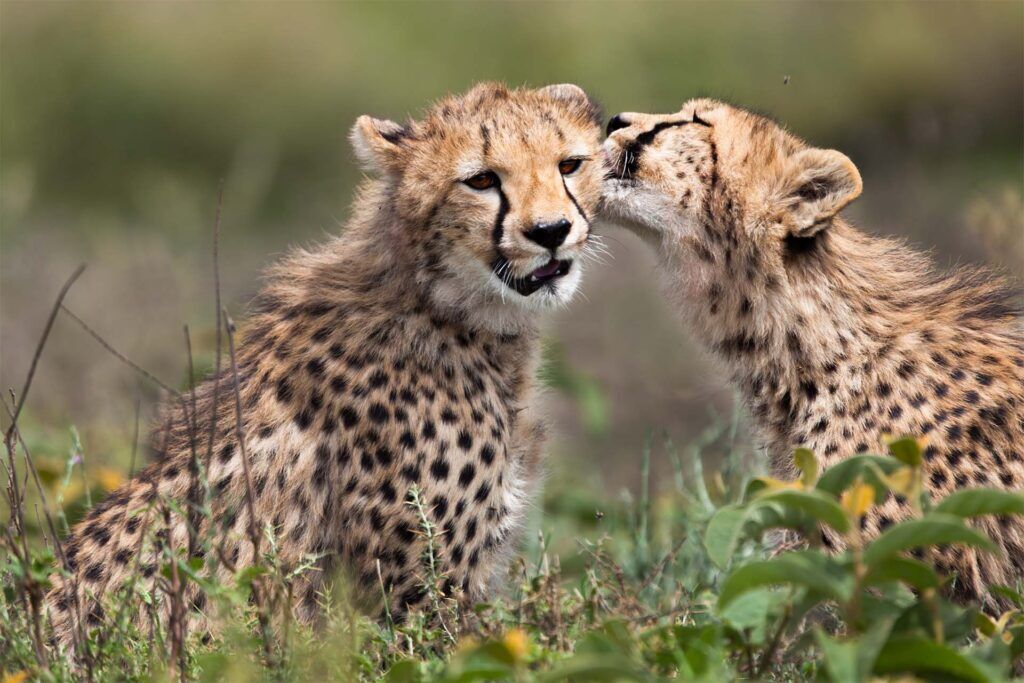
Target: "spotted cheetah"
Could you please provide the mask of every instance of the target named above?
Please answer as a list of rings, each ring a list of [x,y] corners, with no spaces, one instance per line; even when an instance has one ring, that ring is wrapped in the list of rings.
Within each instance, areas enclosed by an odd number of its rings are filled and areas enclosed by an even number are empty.
[[[1021,292],[983,269],[963,267],[947,273],[937,272],[926,258],[900,243],[858,231],[837,214],[862,191],[858,168],[839,151],[812,148],[769,119],[717,101],[702,99],[688,102],[674,115],[623,113],[610,119],[605,146],[608,168],[605,195],[607,215],[648,239],[660,252],[666,290],[704,346],[719,360],[744,398],[779,476],[793,477],[791,454],[796,446],[812,448],[828,466],[855,453],[880,450],[886,434],[927,437],[924,470],[928,489],[935,499],[968,485],[1024,489],[1024,336],[1020,316]],[[965,599],[985,599],[987,585],[1020,579],[1024,558],[1024,520],[1007,518],[984,518],[978,524],[1003,547],[1004,558],[952,549],[940,557],[941,567],[958,573],[957,594]],[[865,531],[873,536],[907,514],[906,504],[892,498],[875,507],[865,521]]]
[[[137,568],[148,582],[158,570],[153,549],[142,541],[147,525],[158,533],[156,542],[191,551],[189,529],[214,536],[222,576],[254,563],[246,478],[250,479],[256,528],[273,530],[281,563],[290,569],[315,556],[315,567],[295,580],[293,612],[303,621],[315,620],[320,594],[335,570],[344,570],[362,595],[389,596],[377,604],[396,620],[425,599],[425,543],[420,515],[408,501],[415,486],[438,537],[437,565],[446,593],[468,603],[490,597],[502,576],[539,483],[544,429],[533,380],[539,357],[538,312],[569,302],[578,286],[602,183],[600,113],[583,90],[570,84],[519,90],[488,82],[434,104],[421,119],[404,124],[360,116],[350,134],[355,154],[372,177],[361,186],[344,234],[315,249],[297,251],[271,270],[237,349],[237,387],[232,368],[198,387],[193,415],[190,396],[168,405],[150,437],[159,459],[95,507],[64,543],[71,579],[58,579],[49,597],[59,638],[67,642],[80,614],[90,628],[105,623],[101,595],[114,589]],[[211,496],[212,526],[195,508],[204,498],[194,462],[205,463]],[[206,598],[191,588],[188,597],[200,622]],[[212,451],[205,442],[214,416]],[[236,393],[242,424],[236,431]]]

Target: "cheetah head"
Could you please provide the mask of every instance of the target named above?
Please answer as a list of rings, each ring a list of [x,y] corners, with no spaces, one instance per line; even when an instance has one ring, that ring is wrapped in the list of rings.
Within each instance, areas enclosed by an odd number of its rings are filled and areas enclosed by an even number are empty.
[[[839,211],[861,193],[861,178],[853,163],[838,151],[812,148],[767,118],[714,100],[699,99],[686,102],[677,114],[620,113],[609,121],[604,149],[606,169],[605,215],[665,248],[663,253],[679,259],[691,283],[722,275],[723,268],[732,277],[754,279],[753,271],[764,277],[780,277],[791,252],[809,248]]]
[[[450,303],[478,307],[482,296],[501,306],[516,305],[534,310],[569,302],[581,278],[580,258],[587,255],[591,220],[601,195],[603,169],[600,160],[600,113],[581,88],[566,84],[534,89],[511,90],[500,84],[480,84],[462,96],[449,97],[435,104],[421,120],[403,124],[361,116],[350,133],[353,146],[364,166],[386,184],[384,195],[399,218],[400,241],[410,246],[418,262],[417,275]]]

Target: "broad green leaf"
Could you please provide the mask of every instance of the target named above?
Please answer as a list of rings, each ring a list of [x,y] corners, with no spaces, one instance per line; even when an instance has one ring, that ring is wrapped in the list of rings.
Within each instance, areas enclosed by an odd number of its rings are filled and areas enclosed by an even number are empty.
[[[612,654],[604,654],[582,653],[573,656],[557,665],[551,670],[538,676],[536,680],[542,682],[562,682],[567,680],[590,681],[646,681],[652,679],[649,675],[630,663],[620,655]]]
[[[884,560],[903,551],[942,544],[960,544],[974,547],[998,554],[999,548],[992,541],[982,534],[966,526],[960,518],[949,515],[930,514],[923,518],[905,521],[893,526],[874,540],[864,551],[863,559],[866,564],[872,567]]]
[[[844,573],[832,558],[812,551],[801,551],[782,554],[769,560],[752,562],[735,569],[728,575],[722,584],[718,602],[720,611],[740,596],[755,589],[771,585],[785,585],[808,588],[836,601],[845,601],[853,590],[852,577]]]
[[[819,629],[815,629],[815,639],[824,656],[826,670],[830,679],[835,683],[857,683],[863,679],[858,675],[857,658],[857,648],[855,642],[841,642],[828,636]]]
[[[875,662],[874,673],[879,675],[902,673],[923,674],[927,673],[953,677],[958,680],[982,683],[993,680],[991,671],[983,665],[945,645],[916,635],[897,635],[891,637],[882,649]]]
[[[979,488],[960,490],[942,499],[935,508],[933,512],[954,515],[960,517],[973,517],[991,514],[1015,514],[1024,515],[1024,495],[1003,490]]]
[[[780,603],[789,599],[789,593],[785,591],[773,591],[766,588],[751,591],[739,597],[719,612],[720,616],[725,623],[739,631],[748,631],[749,642],[758,645],[763,644],[765,638],[767,617]]]
[[[801,481],[805,487],[812,488],[817,480],[819,472],[819,466],[815,454],[810,449],[804,448],[797,448],[794,452],[794,459],[796,466],[801,471]]]
[[[704,544],[710,559],[720,568],[725,569],[734,555],[748,514],[748,508],[735,505],[729,505],[718,509],[709,522],[704,537]]]
[[[922,449],[918,440],[910,437],[906,437],[892,441],[888,445],[889,451],[892,456],[905,464],[915,468],[920,466],[922,461]]]
[[[761,495],[756,499],[755,504],[774,502],[797,508],[819,522],[830,526],[840,533],[847,533],[850,528],[849,520],[843,510],[833,498],[819,491],[811,490],[782,489],[769,492]]]
[[[857,642],[857,669],[861,680],[867,680],[874,669],[878,656],[890,636],[894,623],[894,619],[878,619],[860,637]]]
[[[843,491],[848,489],[859,477],[876,488],[875,500],[883,500],[887,492],[886,488],[875,473],[878,469],[886,475],[904,466],[899,460],[890,457],[863,454],[847,458],[834,465],[821,474],[816,485],[816,490],[838,497]]]
[[[913,559],[897,556],[883,559],[871,567],[864,580],[865,585],[875,585],[890,581],[898,581],[919,589],[938,588],[941,582],[934,570],[929,565]]]
[[[397,662],[390,668],[383,680],[387,683],[416,683],[422,680],[419,671],[419,664],[412,660],[406,659]]]

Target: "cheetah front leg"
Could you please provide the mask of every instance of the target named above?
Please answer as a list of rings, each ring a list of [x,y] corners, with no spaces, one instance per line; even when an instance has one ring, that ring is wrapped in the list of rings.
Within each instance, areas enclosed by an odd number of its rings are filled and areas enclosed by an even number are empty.
[[[508,567],[515,553],[521,548],[528,514],[540,495],[544,476],[544,449],[547,438],[547,428],[545,423],[535,416],[524,412],[516,425],[509,445],[505,489],[502,504],[507,512],[497,531],[505,541],[499,545],[488,573],[484,578],[485,593],[492,597],[506,582]]]

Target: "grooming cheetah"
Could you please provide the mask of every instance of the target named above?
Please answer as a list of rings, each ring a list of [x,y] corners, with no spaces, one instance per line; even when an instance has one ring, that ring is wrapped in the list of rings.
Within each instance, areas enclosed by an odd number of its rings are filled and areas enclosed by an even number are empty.
[[[924,468],[927,486],[934,498],[967,486],[992,486],[1015,490],[1024,488],[1024,335],[1020,320],[1021,293],[984,270],[964,267],[949,273],[936,272],[926,258],[896,242],[860,233],[836,214],[861,193],[862,181],[853,163],[839,152],[812,148],[766,118],[713,100],[694,100],[672,115],[626,113],[613,117],[608,126],[605,206],[609,215],[651,241],[661,253],[667,291],[701,341],[720,360],[744,397],[779,475],[793,477],[791,454],[796,446],[812,448],[828,465],[861,451],[880,451],[885,434],[927,437]],[[958,573],[957,595],[984,600],[988,583],[1012,583],[1024,565],[1024,519],[987,517],[977,523],[1002,546],[1005,558],[953,549],[942,554],[941,567]],[[905,505],[892,498],[874,508],[864,522],[872,536],[907,514]]]
[[[428,519],[437,528],[439,568],[447,594],[469,602],[490,596],[516,546],[524,515],[537,490],[544,430],[533,382],[539,354],[538,313],[569,301],[578,287],[590,236],[590,221],[601,193],[600,116],[594,103],[574,84],[512,90],[500,84],[481,84],[464,95],[440,100],[421,119],[403,124],[362,116],[350,132],[357,157],[375,177],[361,186],[345,233],[312,251],[297,251],[271,270],[236,353],[243,440],[236,439],[235,387],[231,367],[197,389],[196,429],[189,428],[191,396],[168,406],[150,438],[159,459],[95,507],[64,544],[72,579],[58,581],[50,596],[59,638],[68,644],[79,614],[90,628],[106,621],[99,596],[116,588],[137,567],[149,582],[159,567],[141,534],[147,525],[176,550],[189,547],[188,524],[213,537],[223,552],[222,576],[253,563],[243,456],[249,464],[256,528],[273,527],[281,561],[294,569],[309,555],[318,556],[314,569],[296,579],[294,611],[304,622],[316,618],[319,595],[335,569],[344,569],[364,597],[388,594],[387,613],[398,619],[425,598],[425,543],[417,511],[409,503],[411,487],[418,487]],[[173,500],[184,510],[204,498],[193,467],[193,433],[199,461],[207,460],[214,529],[197,513],[163,515],[161,500]],[[193,592],[187,597],[199,613],[206,607],[204,595]],[[215,411],[217,431],[208,457],[206,438]]]

